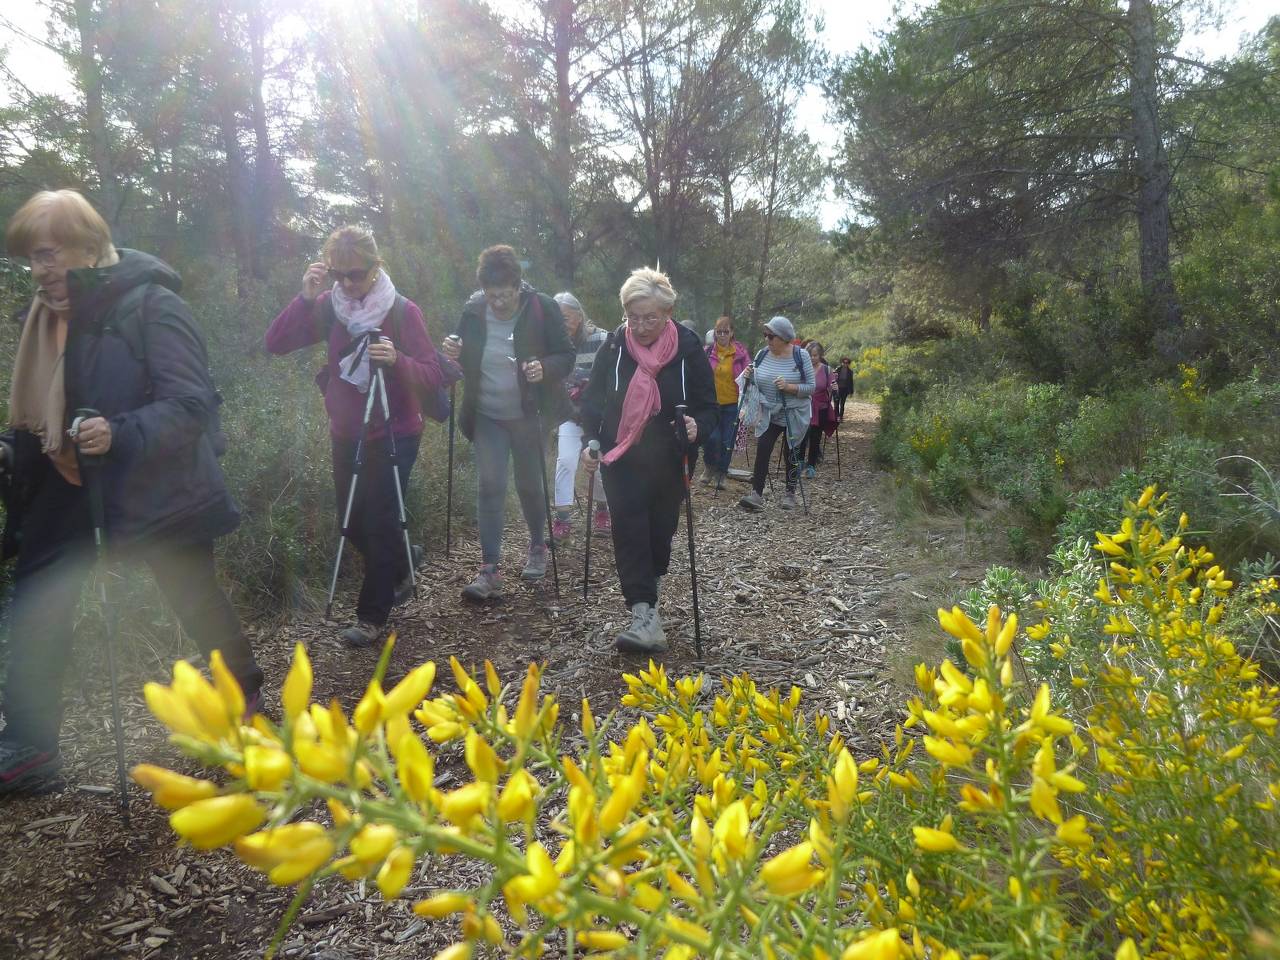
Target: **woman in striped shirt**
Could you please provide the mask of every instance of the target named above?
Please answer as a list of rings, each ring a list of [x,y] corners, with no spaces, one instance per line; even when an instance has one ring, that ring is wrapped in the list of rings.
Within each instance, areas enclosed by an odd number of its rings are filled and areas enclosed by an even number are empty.
[[[767,346],[756,355],[755,362],[745,370],[746,379],[755,381],[769,416],[758,421],[756,426],[757,448],[753,467],[752,490],[739,501],[740,506],[753,512],[764,509],[763,492],[774,447],[779,436],[785,435],[787,472],[785,493],[779,506],[785,510],[795,509],[795,494],[799,472],[795,449],[807,432],[811,413],[810,399],[814,390],[814,373],[812,361],[807,351],[793,344],[795,333],[794,325],[785,317],[775,316],[764,325]]]
[[[554,487],[555,516],[551,534],[558,543],[571,535],[571,511],[574,501],[576,477],[581,453],[583,432],[579,399],[589,380],[596,354],[607,338],[609,332],[593,325],[586,315],[583,306],[572,293],[567,291],[554,295],[564,317],[566,332],[574,347],[576,356],[574,368],[565,382],[572,408],[572,416],[560,424],[557,431],[558,447]],[[609,511],[600,475],[593,477],[595,513],[587,522],[593,522],[595,533],[606,534],[611,530]]]

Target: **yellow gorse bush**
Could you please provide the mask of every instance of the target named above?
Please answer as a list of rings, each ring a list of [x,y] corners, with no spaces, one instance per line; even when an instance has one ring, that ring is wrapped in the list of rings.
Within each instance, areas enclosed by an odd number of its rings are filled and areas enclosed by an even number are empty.
[[[436,666],[419,666],[388,692],[381,687],[392,644],[354,711],[311,703],[312,674],[300,644],[282,692],[284,722],[237,722],[243,700],[216,659],[213,685],[180,663],[171,686],[149,685],[146,698],[182,750],[230,777],[223,786],[146,765],[134,770],[183,838],[201,849],[227,845],[274,883],[301,887],[280,933],[318,878],[370,879],[387,899],[404,894],[422,860],[464,857],[488,865],[487,882],[464,890],[413,888],[415,913],[452,925],[454,943],[437,957],[538,956],[551,948],[589,956],[803,958],[1208,958],[1240,953],[1252,932],[1275,926],[1280,870],[1273,847],[1280,781],[1274,735],[1277,693],[1217,630],[1231,585],[1206,551],[1165,535],[1159,497],[1148,489],[1097,546],[1109,565],[1094,596],[1051,598],[1029,631],[995,607],[977,624],[958,608],[938,614],[962,656],[915,670],[920,694],[907,704],[904,721],[874,755],[855,757],[824,715],[807,716],[800,691],[760,690],[748,676],[728,677],[714,693],[701,676],[671,679],[660,665],[628,676],[621,710],[599,720],[584,700],[576,723],[582,746],[563,751],[560,703],[540,690],[541,669],[533,664],[518,684],[504,685],[488,662],[478,674],[451,659],[454,691],[431,697]],[[1028,676],[1016,644],[1051,644],[1063,669],[1044,681]],[[436,778],[436,762],[459,755],[467,776],[449,789]]]

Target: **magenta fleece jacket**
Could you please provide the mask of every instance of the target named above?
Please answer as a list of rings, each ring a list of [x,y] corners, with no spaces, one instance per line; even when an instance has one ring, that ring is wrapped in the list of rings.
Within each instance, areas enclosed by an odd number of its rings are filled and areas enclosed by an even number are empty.
[[[424,421],[418,396],[448,384],[435,348],[430,341],[422,311],[411,301],[406,301],[399,342],[395,343],[397,358],[387,375],[387,389],[393,435],[412,436],[422,433]],[[359,438],[367,396],[339,376],[338,361],[351,339],[339,321],[328,330],[327,375],[324,402],[330,420],[331,434],[335,439],[354,440]],[[270,353],[280,355],[321,342],[325,336],[320,306],[330,294],[325,291],[314,302],[297,295],[272,322],[265,335],[265,346]],[[386,432],[376,399],[368,436],[377,438]],[[388,323],[385,335],[392,336]]]

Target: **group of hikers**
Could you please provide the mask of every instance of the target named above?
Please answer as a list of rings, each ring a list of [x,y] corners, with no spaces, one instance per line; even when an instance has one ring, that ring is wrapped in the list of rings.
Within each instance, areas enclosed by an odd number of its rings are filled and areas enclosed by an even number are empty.
[[[447,419],[455,384],[463,386],[456,422],[475,453],[480,566],[461,597],[478,603],[502,596],[501,558],[509,463],[529,538],[521,578],[543,579],[555,544],[571,536],[577,472],[588,474],[591,532],[611,536],[618,579],[632,621],[614,640],[621,652],[653,653],[667,648],[658,600],[698,450],[704,453],[703,483],[723,490],[740,433],[755,433],[754,468],[743,508],[760,511],[778,437],[784,437],[785,490],[778,505],[792,510],[802,470],[812,477],[853,384],[847,359],[833,373],[816,341],[800,347],[792,322],[778,315],[763,325],[766,346],[751,358],[728,317],[718,319],[707,343],[673,316],[678,295],[665,274],[650,268],[635,269],[620,287],[623,322],[612,331],[597,327],[572,292],[544,296],[527,283],[513,248],[499,244],[480,253],[476,291],[465,304],[454,333],[433,344],[421,308],[397,292],[371,231],[348,225],[334,231],[303,274],[301,291],[267,327],[264,346],[275,355],[325,343],[326,361],[316,378],[329,420],[335,493],[344,539],[362,554],[364,573],[352,624],[339,633],[344,644],[363,648],[378,642],[395,607],[412,597],[421,549],[410,544],[403,501],[427,418]],[[42,789],[58,779],[63,677],[71,655],[74,610],[84,581],[103,550],[148,564],[180,623],[208,659],[219,653],[255,711],[264,678],[234,609],[215,578],[213,541],[234,529],[240,518],[217,460],[225,447],[205,346],[172,269],[152,255],[115,246],[107,223],[81,194],[62,189],[37,193],[10,219],[5,238],[9,255],[28,260],[37,290],[23,324],[14,364],[7,432],[0,436],[0,490],[7,510],[2,556],[15,559],[0,741],[0,795]],[[546,479],[544,445],[552,429],[558,441],[553,492]]]

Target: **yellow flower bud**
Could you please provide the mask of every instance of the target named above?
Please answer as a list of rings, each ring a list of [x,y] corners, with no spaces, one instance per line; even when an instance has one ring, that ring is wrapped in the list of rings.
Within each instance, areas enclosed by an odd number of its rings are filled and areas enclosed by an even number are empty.
[[[467,827],[473,818],[481,814],[488,806],[492,793],[492,785],[488,782],[476,781],[444,794],[441,800],[440,807],[441,814],[447,819],[460,827]]]
[[[214,687],[222,701],[226,712],[232,718],[242,718],[246,708],[246,704],[243,692],[238,681],[226,666],[220,650],[214,650],[210,655],[210,672],[214,679]]]
[[[823,872],[812,868],[811,863],[815,848],[811,842],[805,841],[779,853],[767,861],[760,870],[760,878],[771,893],[781,896],[791,896],[808,890],[821,879]]]
[[[369,865],[382,862],[397,843],[399,833],[390,825],[373,823],[365,825],[350,841],[349,848],[352,855],[362,862]]]
[[[300,822],[262,831],[237,839],[235,843],[235,852],[240,859],[252,867],[267,872],[271,882],[277,885],[292,885],[309,876],[329,861],[335,850],[334,843],[322,825],[314,822]]]
[[[467,731],[465,741],[465,760],[477,780],[492,785],[496,785],[502,765],[494,750],[482,736],[473,729]]]
[[[1088,832],[1086,818],[1082,815],[1077,815],[1060,824],[1055,831],[1055,838],[1060,842],[1075,848],[1086,848],[1092,845],[1094,841]]]
[[[352,717],[353,724],[360,735],[366,737],[371,735],[382,721],[383,717],[383,706],[385,699],[380,683],[375,679],[370,681],[364,694],[354,710]]]
[[[244,764],[246,779],[250,790],[277,791],[283,783],[289,779],[293,771],[293,765],[290,756],[282,750],[272,747],[257,745],[248,745],[244,751]]]
[[[417,667],[411,671],[384,696],[383,713],[387,718],[402,716],[419,707],[428,695],[433,684],[436,674],[435,662],[428,662]]]
[[[532,809],[537,783],[526,770],[520,769],[509,778],[498,799],[497,810],[499,818],[504,822],[512,822],[523,821]]]
[[[197,801],[216,796],[219,788],[211,782],[186,776],[164,768],[148,764],[138,764],[130,772],[131,778],[145,789],[151,792],[153,801],[158,805],[169,810],[177,810]]]
[[[749,846],[749,832],[750,824],[745,802],[739,799],[732,804],[718,817],[713,830],[713,836],[718,850],[723,852],[730,860],[741,860],[746,856]]]
[[[170,816],[171,828],[198,849],[206,850],[225,845],[260,826],[266,820],[266,811],[252,796],[245,794],[235,794],[199,800],[183,807]]]
[[[957,840],[950,832],[926,827],[912,827],[916,844],[920,849],[927,852],[942,853],[952,852],[963,849]]]
[[[438,952],[431,960],[471,960],[474,953],[474,947],[472,943],[464,941],[452,945]]]
[[[445,892],[420,901],[413,905],[413,912],[420,916],[432,918],[440,918],[455,913],[462,912],[473,905],[473,899],[466,894],[454,892]]]
[[[595,930],[591,931],[579,931],[576,935],[576,940],[578,944],[589,950],[603,951],[620,949],[628,945],[630,941],[626,935],[615,931]]]
[[[387,857],[379,871],[376,878],[377,885],[384,898],[391,899],[398,896],[410,879],[415,862],[412,848],[403,845],[395,848]]]
[[[398,749],[397,776],[401,786],[413,801],[421,805],[430,797],[434,784],[434,760],[417,735],[410,731],[401,736]]]
[[[1141,960],[1140,954],[1134,941],[1132,938],[1126,938],[1117,951],[1115,956],[1116,960]]]
[[[890,928],[872,934],[847,947],[841,954],[841,960],[897,960],[900,954],[901,940],[897,928]]]
[[[310,699],[313,682],[312,668],[304,645],[300,642],[295,645],[294,657],[281,691],[282,706],[286,722],[292,722],[307,709]]]

